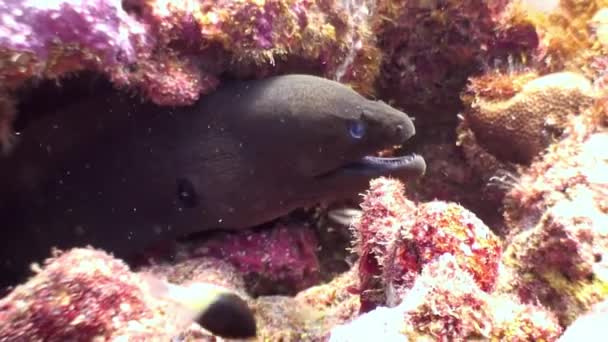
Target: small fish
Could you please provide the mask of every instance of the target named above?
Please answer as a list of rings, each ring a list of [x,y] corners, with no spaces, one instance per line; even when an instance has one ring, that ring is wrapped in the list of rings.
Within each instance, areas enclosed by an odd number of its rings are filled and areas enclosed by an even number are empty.
[[[347,227],[351,226],[352,222],[362,215],[362,210],[354,208],[339,208],[328,211],[327,215],[329,219],[336,223]]]
[[[139,273],[140,277],[147,285],[150,294],[163,301],[170,302],[175,309],[175,316],[182,324],[185,329],[191,322],[195,322],[214,335],[226,338],[251,338],[256,337],[257,331],[256,322],[253,312],[249,307],[245,300],[229,289],[213,284],[196,282],[186,285],[176,285],[160,279],[153,275],[146,273]]]

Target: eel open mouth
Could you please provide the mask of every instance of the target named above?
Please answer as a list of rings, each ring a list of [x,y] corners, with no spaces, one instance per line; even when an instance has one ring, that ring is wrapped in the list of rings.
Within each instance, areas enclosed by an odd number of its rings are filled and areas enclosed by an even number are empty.
[[[424,175],[426,168],[425,160],[422,156],[414,154],[391,157],[365,156],[358,160],[346,164],[337,169],[319,176],[324,177],[340,175],[361,176],[370,178],[390,175],[395,176],[418,177]]]
[[[387,174],[403,174],[421,176],[425,173],[426,168],[426,164],[424,160],[421,156],[414,154],[409,154],[409,155],[394,157],[386,157],[366,156],[358,161],[350,163],[342,167],[343,172],[350,172],[369,176],[373,176]]]

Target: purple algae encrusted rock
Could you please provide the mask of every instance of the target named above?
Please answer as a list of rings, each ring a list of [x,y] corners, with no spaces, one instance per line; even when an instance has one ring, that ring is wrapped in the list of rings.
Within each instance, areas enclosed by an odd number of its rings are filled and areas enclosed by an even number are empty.
[[[245,278],[249,292],[254,294],[281,293],[296,293],[311,286],[315,285],[321,280],[320,267],[317,255],[318,242],[313,228],[304,225],[280,223],[268,229],[229,233],[220,233],[202,242],[193,242],[185,245],[184,253],[180,253],[178,259],[198,257],[209,257],[221,259],[235,266],[240,274]]]
[[[350,12],[357,11],[338,2],[317,2],[305,0],[230,1],[128,1],[102,0],[92,1],[54,0],[47,2],[26,2],[11,0],[0,6],[4,14],[0,20],[0,75],[4,85],[13,88],[31,77],[58,77],[65,73],[85,69],[100,70],[119,80],[131,74],[137,80],[137,70],[144,64],[152,62],[161,65],[185,60],[214,75],[227,71],[238,72],[249,67],[249,72],[259,77],[278,72],[275,67],[284,59],[301,59],[301,67],[312,69],[332,78],[358,60],[364,65],[349,77],[355,79],[364,74],[361,79],[368,84],[362,86],[369,89],[378,71],[378,52],[373,52],[372,36],[363,17]],[[366,51],[365,59],[358,55]]]
[[[306,71],[347,82],[367,95],[373,93],[373,84],[379,71],[380,53],[373,43],[373,37],[366,20],[365,3],[353,6],[348,2],[298,0],[228,1],[144,1],[130,0],[127,5],[146,22],[150,23],[154,36],[159,37],[162,46],[169,46],[192,56],[206,66],[210,63],[217,69],[215,75],[224,69],[241,77],[262,77],[278,73]]]
[[[94,71],[109,77],[149,56],[155,39],[147,34],[146,26],[132,17],[123,10],[121,2],[117,0],[88,0],[84,1],[62,0],[36,1],[7,0],[0,3],[0,97],[13,102],[14,91],[23,86],[28,80],[55,79],[84,70]],[[0,110],[0,143],[4,149],[10,148],[12,124],[16,116],[16,109],[3,106]]]
[[[171,308],[171,304],[151,295],[146,284],[139,275],[130,271],[127,265],[104,252],[86,248],[67,251],[48,260],[41,271],[0,300],[0,341],[114,341],[121,338],[133,341],[168,340],[190,330],[194,334],[196,329],[189,329]],[[202,332],[198,327],[198,334]]]
[[[145,24],[138,21],[123,10],[121,0],[93,0],[77,1],[67,0],[31,1],[7,0],[0,4],[0,50],[0,80],[6,86],[17,84],[32,76],[51,77],[88,68],[101,71],[107,71],[119,66],[125,66],[143,57],[142,53],[148,53],[154,41],[153,37],[148,36]]]

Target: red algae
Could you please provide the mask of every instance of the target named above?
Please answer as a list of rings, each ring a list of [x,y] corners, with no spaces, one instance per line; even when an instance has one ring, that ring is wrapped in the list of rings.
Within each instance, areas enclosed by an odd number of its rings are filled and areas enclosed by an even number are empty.
[[[482,293],[476,283],[469,274],[458,266],[460,262],[447,253],[444,257],[440,255],[436,262],[428,263],[416,284],[420,287],[414,287],[411,293],[407,293],[404,303],[409,304],[408,300],[418,302],[414,309],[406,311],[405,320],[413,330],[410,334],[419,333],[432,336],[436,340],[442,341],[471,338],[477,336],[488,336],[491,330],[491,319],[486,295]]]
[[[456,129],[457,143],[475,176],[482,184],[480,190],[484,200],[489,199],[494,210],[502,205],[506,193],[514,183],[522,166],[528,165],[535,159],[540,158],[548,146],[561,138],[568,120],[591,106],[598,95],[590,80],[581,74],[572,72],[560,72],[539,76],[538,71],[530,68],[511,71],[492,70],[480,76],[470,78],[469,85],[461,94],[466,109],[460,116],[461,120]],[[500,228],[501,234],[506,229]]]
[[[355,249],[359,256],[358,269],[360,284],[362,312],[368,311],[377,305],[383,303],[387,300],[384,288],[387,284],[385,272],[392,262],[390,252],[399,237],[399,231],[405,219],[413,219],[405,215],[415,213],[416,208],[414,204],[406,199],[403,193],[404,186],[401,182],[384,179],[370,181],[370,187],[361,204],[364,213],[353,226],[356,238]]]
[[[498,268],[498,258],[501,253],[500,242],[483,222],[472,213],[457,204],[436,201],[419,205],[416,222],[402,238],[412,240],[397,247],[396,256],[396,265],[412,265],[414,270],[419,272],[424,264],[445,253],[449,253],[455,256],[462,268],[470,273],[483,291],[491,291],[497,278]],[[414,247],[410,249],[404,247],[409,245]]]
[[[356,251],[360,254],[359,271],[362,311],[368,311],[378,305],[385,304],[392,306],[398,303],[404,292],[411,287],[425,264],[429,263],[444,253],[449,253],[456,257],[461,267],[471,273],[481,288],[487,291],[492,290],[497,277],[498,263],[501,253],[500,241],[483,223],[471,213],[459,205],[437,201],[416,205],[405,198],[402,183],[393,179],[379,178],[372,181],[362,203],[363,215],[353,226],[357,235]]]

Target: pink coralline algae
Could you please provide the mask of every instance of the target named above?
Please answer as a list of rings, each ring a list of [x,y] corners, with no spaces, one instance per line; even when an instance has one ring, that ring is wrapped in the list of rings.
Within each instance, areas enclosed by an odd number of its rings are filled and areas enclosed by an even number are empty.
[[[182,286],[194,283],[210,283],[230,289],[244,298],[255,313],[258,329],[258,340],[278,341],[323,340],[333,326],[346,322],[358,314],[358,296],[349,291],[350,286],[356,281],[355,272],[351,271],[337,277],[328,283],[306,289],[293,296],[265,296],[254,299],[248,297],[245,291],[245,282],[236,268],[225,261],[214,258],[194,258],[170,264],[164,263],[147,266],[134,273],[122,262],[101,251],[89,249],[72,249],[49,260],[37,274],[0,301],[0,341],[115,341],[119,340],[136,341],[217,341],[215,337],[183,317],[183,313],[175,309],[171,300],[151,289],[149,278],[163,279]]]
[[[427,265],[414,286],[404,299],[404,306],[413,306],[413,310],[407,310],[404,321],[408,321],[410,329],[429,335],[439,340],[465,339],[474,336],[488,336],[491,330],[491,321],[487,299],[487,295],[480,290],[476,283],[467,272],[458,266],[459,262],[448,253],[444,256],[439,256],[437,260]]]
[[[354,226],[356,237],[356,251],[360,254],[359,271],[362,311],[367,311],[380,304],[394,305],[398,303],[403,292],[411,287],[425,265],[445,253],[449,253],[457,259],[460,266],[470,272],[481,289],[488,291],[493,289],[498,273],[498,263],[501,252],[500,240],[473,214],[457,204],[435,201],[417,205],[405,198],[403,184],[394,179],[379,178],[372,181],[361,205],[363,213]]]
[[[13,88],[31,77],[54,77],[82,69],[104,71],[112,78],[124,82],[124,76],[131,76],[135,82],[139,66],[152,62],[162,65],[187,60],[215,75],[229,68],[239,71],[239,66],[252,64],[261,68],[255,72],[262,72],[279,59],[297,56],[309,61],[315,67],[330,68],[334,72],[350,51],[350,43],[346,37],[362,35],[365,28],[354,27],[344,9],[336,4],[319,5],[309,1],[284,0],[262,1],[125,1],[86,1],[56,0],[40,3],[13,1],[4,2],[0,9],[4,14],[0,20],[0,72],[4,85]],[[170,59],[157,57],[159,53],[173,54]],[[362,31],[354,35],[353,30]],[[314,40],[316,44],[305,43]],[[214,51],[220,50],[219,57]]]
[[[141,93],[145,99],[164,106],[192,105],[202,95],[212,92],[219,82],[218,75],[228,73],[243,78],[262,77],[283,72],[300,70],[342,80],[367,94],[373,93],[373,84],[379,72],[379,51],[371,42],[373,38],[365,22],[352,19],[347,8],[336,2],[317,2],[305,0],[233,1],[176,1],[56,0],[37,2],[10,0],[0,4],[0,85],[0,99],[12,97],[15,91],[27,85],[30,80],[61,79],[81,71],[93,71],[106,77],[117,87]],[[7,108],[0,107],[0,137],[6,143],[10,126],[15,118],[15,106]],[[356,73],[350,66],[357,63]]]
[[[246,279],[249,291],[256,294],[273,293],[295,293],[316,284],[320,281],[320,267],[316,252],[319,245],[313,229],[309,227],[292,224],[280,225],[265,230],[234,233],[221,233],[214,237],[200,243],[195,242],[187,245],[187,250],[186,254],[188,258],[205,256],[221,259],[235,266]]]
[[[84,63],[108,69],[127,63],[134,63],[141,53],[154,42],[146,34],[145,25],[134,19],[122,9],[121,1],[113,0],[104,1],[94,0],[72,2],[64,0],[54,0],[39,2],[31,2],[15,0],[7,0],[0,4],[0,10],[3,14],[0,18],[0,50],[4,56],[0,65],[0,76],[3,83],[12,80],[6,75],[12,71],[17,73],[27,71],[33,74],[45,73],[60,74],[64,72],[77,71],[79,67],[89,66],[71,63],[70,69],[54,70],[54,68],[68,64],[61,61],[62,46],[68,58],[73,55],[71,62],[75,62],[79,56]],[[31,75],[23,74],[24,78]]]

